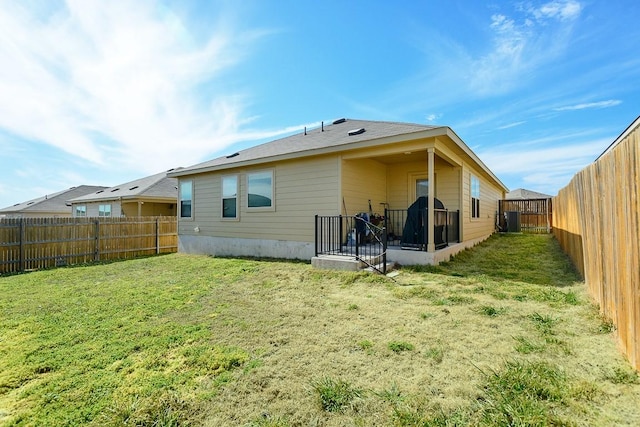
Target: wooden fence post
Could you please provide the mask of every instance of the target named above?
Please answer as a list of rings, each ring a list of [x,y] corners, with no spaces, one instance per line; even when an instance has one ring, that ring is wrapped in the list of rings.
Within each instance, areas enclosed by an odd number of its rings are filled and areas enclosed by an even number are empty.
[[[156,254],[160,254],[160,242],[159,223],[159,219],[157,216],[155,219],[155,224],[156,244]]]
[[[95,242],[94,253],[94,261],[99,261],[100,259],[100,238],[99,240],[100,226],[99,221],[97,218],[94,222],[95,225],[94,230],[94,238]]]
[[[24,218],[21,217],[19,223],[19,271],[22,272],[25,270],[24,242],[25,236],[25,231]]]

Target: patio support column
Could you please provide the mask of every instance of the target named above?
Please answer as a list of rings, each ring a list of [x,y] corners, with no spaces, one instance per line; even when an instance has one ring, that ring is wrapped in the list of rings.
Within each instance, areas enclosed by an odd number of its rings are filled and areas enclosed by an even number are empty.
[[[434,224],[435,220],[434,209],[434,199],[435,187],[434,183],[435,179],[434,173],[435,155],[435,148],[427,148],[428,158],[428,198],[427,221],[427,252],[435,252],[434,233]]]

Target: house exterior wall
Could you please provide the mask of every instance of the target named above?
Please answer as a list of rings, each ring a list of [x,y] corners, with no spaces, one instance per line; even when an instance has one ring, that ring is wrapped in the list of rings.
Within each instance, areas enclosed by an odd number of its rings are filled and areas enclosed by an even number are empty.
[[[138,205],[138,201],[110,200],[112,201],[100,201],[81,203],[74,203],[70,209],[71,216],[76,216],[76,206],[86,206],[86,217],[99,217],[99,206],[111,204],[111,217],[118,217],[122,216],[131,217],[135,217],[139,216]],[[140,216],[174,216],[177,214],[176,203],[165,203],[151,202],[147,201],[141,205]]]
[[[140,207],[140,216],[177,216],[176,202],[170,203],[153,202],[145,201]],[[135,217],[139,215],[139,205],[137,200],[132,202],[122,202],[122,212],[124,216],[131,217]]]
[[[436,173],[436,196],[444,205],[449,211],[461,210],[461,195],[462,193],[460,180],[461,178],[461,168],[447,165],[436,166],[435,175]]]
[[[410,181],[414,176],[423,175],[426,179],[427,170],[427,166],[425,162],[411,162],[409,163],[393,164],[389,166],[388,175],[388,185],[387,189],[388,195],[388,204],[390,209],[405,209],[415,200],[409,200],[413,198],[409,193],[411,185],[413,185]]]
[[[413,187],[415,184],[415,178],[427,178],[428,169],[426,162],[412,162],[389,165],[387,180],[388,184],[387,188],[389,209],[404,209],[411,205],[415,200]],[[450,165],[443,161],[436,161],[434,170],[435,178],[435,197],[442,201],[446,209],[451,210],[456,210],[460,209],[460,195],[461,193],[459,179],[460,173],[459,168]]]
[[[460,236],[464,244],[474,244],[494,233],[497,204],[504,194],[502,186],[494,182],[492,177],[451,139],[417,140],[410,143],[358,148],[353,150],[246,166],[240,166],[180,176],[180,186],[186,182],[192,182],[192,217],[178,219],[179,251],[217,255],[258,256],[309,259],[314,253],[315,215],[355,214],[369,211],[369,200],[372,212],[382,214],[386,203],[390,209],[405,209],[415,201],[415,178],[428,178],[427,147],[435,145],[435,196],[451,211],[460,210]],[[248,208],[247,175],[252,172],[272,171],[273,177],[273,208]],[[236,175],[238,184],[237,219],[222,218],[222,178]],[[471,218],[471,190],[470,181],[472,175],[480,179],[480,218]]]
[[[109,204],[111,205],[111,216],[113,217],[122,215],[122,203],[118,200],[111,200],[113,201],[90,202],[73,204],[71,208],[70,207],[72,214],[75,218],[76,214],[76,206],[86,206],[86,217],[99,217],[99,206]]]
[[[382,204],[387,202],[387,166],[375,160],[369,159],[342,160],[342,198],[345,203],[340,213],[348,215],[354,215],[360,212],[369,212],[369,201],[370,201],[372,213],[384,214],[384,207]]]
[[[270,242],[262,245],[263,249],[256,247],[256,252],[245,255],[264,256],[275,256],[268,252],[273,243],[282,241],[297,242],[305,242],[312,245],[314,241],[314,215],[335,215],[340,212],[339,191],[339,177],[340,165],[338,156],[334,155],[242,168],[238,168],[180,178],[181,183],[189,180],[193,180],[193,193],[192,218],[179,218],[178,227],[180,236],[184,236],[183,243],[197,251],[210,254],[212,246],[216,247],[216,253],[227,253],[234,239],[240,241],[244,239],[257,241]],[[249,172],[273,170],[275,209],[258,211],[247,208],[247,194],[246,177]],[[234,175],[239,178],[238,219],[222,219],[222,177]],[[213,246],[211,237],[217,238]]]
[[[462,241],[477,239],[487,237],[495,231],[496,218],[498,207],[498,201],[504,197],[504,193],[499,187],[492,185],[478,169],[467,163],[465,163],[462,169],[462,185],[463,189],[462,196],[461,231]],[[479,218],[472,218],[471,199],[471,175],[477,177],[480,181],[480,214]]]

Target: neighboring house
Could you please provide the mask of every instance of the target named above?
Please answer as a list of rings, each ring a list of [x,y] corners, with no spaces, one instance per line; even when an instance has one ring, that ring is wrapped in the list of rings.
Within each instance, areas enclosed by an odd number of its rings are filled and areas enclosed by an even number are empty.
[[[554,197],[549,195],[537,192],[520,188],[508,192],[505,197],[506,200],[520,200],[541,199],[548,199]]]
[[[141,216],[175,216],[177,212],[178,179],[166,176],[171,170],[108,188],[103,188],[88,194],[68,200],[72,207],[73,217],[99,217],[122,216],[132,217]]]
[[[35,199],[20,203],[14,205],[0,210],[0,217],[8,218],[25,218],[48,217],[72,217],[72,208],[67,204],[67,200],[105,189],[107,187],[97,186],[82,185],[51,194]]]
[[[421,195],[427,196],[428,206],[434,206],[434,196],[450,211],[459,211],[459,242],[436,251],[432,232],[423,251],[403,251],[398,248],[388,255],[388,259],[406,264],[436,263],[456,252],[484,240],[494,232],[499,199],[504,199],[507,188],[450,128],[404,123],[339,119],[328,125],[267,143],[190,167],[171,172],[169,176],[179,178],[179,251],[217,255],[250,256],[309,259],[315,255],[315,215],[352,215],[362,212],[384,214],[385,208],[405,211]],[[434,225],[433,216],[429,215],[429,224]]]

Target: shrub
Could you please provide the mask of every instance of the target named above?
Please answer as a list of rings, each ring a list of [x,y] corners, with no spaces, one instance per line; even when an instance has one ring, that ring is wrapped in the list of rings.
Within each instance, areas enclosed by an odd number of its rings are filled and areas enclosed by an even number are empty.
[[[330,412],[341,412],[348,407],[352,407],[357,399],[363,396],[363,391],[352,386],[349,382],[341,380],[335,380],[328,377],[324,377],[312,383],[313,390],[318,394],[320,400],[320,404],[323,410]]]
[[[410,351],[414,350],[414,345],[410,343],[402,341],[393,341],[388,343],[388,348],[392,351],[396,353],[399,353],[405,351]]]

